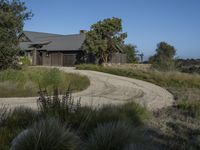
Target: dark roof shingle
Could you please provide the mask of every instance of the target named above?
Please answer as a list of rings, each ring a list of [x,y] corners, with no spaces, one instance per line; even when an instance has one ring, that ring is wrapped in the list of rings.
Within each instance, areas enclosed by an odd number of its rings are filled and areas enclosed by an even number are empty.
[[[85,34],[64,35],[45,33],[35,32],[25,31],[23,33],[32,41],[30,42],[20,42],[20,48],[24,50],[31,50],[30,46],[33,44],[40,43],[49,42],[49,44],[43,46],[40,50],[55,51],[70,51],[81,50],[82,45],[85,39]]]

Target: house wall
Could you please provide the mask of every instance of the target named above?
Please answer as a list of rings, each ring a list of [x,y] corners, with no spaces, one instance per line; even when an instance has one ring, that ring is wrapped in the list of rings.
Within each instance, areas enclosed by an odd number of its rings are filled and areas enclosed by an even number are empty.
[[[42,57],[43,61],[43,65],[48,66],[50,66],[51,56],[51,54],[50,56],[48,52],[43,52]]]
[[[51,58],[50,65],[55,66],[63,66],[63,53],[61,52],[52,52],[51,54],[50,52]]]
[[[32,65],[37,65],[37,50],[35,48],[33,51],[32,61]]]
[[[62,52],[63,51],[59,52],[60,51],[55,52],[51,52],[41,51],[42,53],[42,64],[40,65],[49,66],[73,66],[77,63],[79,58],[78,57],[80,52],[79,51],[75,51],[74,53],[74,51]]]
[[[85,60],[81,60],[83,55],[84,54],[80,51],[66,51],[68,52],[59,51],[49,52],[45,51],[41,51],[42,53],[42,55],[37,55],[37,60],[36,65],[53,66],[73,66],[76,64],[82,63],[85,62],[89,63],[93,63],[97,62],[97,60],[94,56],[94,58],[90,60],[90,59],[86,61]],[[109,62],[109,63],[118,64],[123,64],[127,62],[127,56],[126,54],[116,53],[114,54],[113,54],[111,59]],[[34,60],[34,57],[33,57],[33,61],[35,64]],[[34,56],[35,56],[34,54],[33,52],[33,56]],[[41,52],[36,52],[39,53]],[[38,58],[39,57],[41,58]]]
[[[122,64],[127,63],[127,55],[125,54],[120,53],[116,53],[114,54],[113,54],[111,59],[110,62],[111,63],[117,63]]]

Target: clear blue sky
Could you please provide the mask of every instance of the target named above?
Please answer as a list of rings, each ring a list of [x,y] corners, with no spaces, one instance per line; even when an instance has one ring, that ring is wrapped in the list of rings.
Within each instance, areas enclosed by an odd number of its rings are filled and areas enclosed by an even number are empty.
[[[123,30],[128,33],[128,37],[125,42],[137,45],[139,51],[142,51],[147,58],[150,55],[154,54],[156,48],[156,44],[161,41],[165,41],[174,46],[177,50],[177,56],[183,58],[200,58],[200,0],[26,0],[27,7],[33,11],[35,17],[25,23],[25,30],[47,32],[53,33],[70,34],[78,33],[80,29],[90,30],[90,25],[105,18],[113,17],[120,17],[123,21]]]

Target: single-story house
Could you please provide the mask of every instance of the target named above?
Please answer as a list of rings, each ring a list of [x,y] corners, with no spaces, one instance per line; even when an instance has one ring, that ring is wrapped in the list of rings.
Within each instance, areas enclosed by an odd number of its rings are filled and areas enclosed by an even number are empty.
[[[38,32],[24,31],[19,37],[19,42],[20,48],[30,60],[32,64],[32,65],[36,65],[57,66],[73,66],[81,61],[80,59],[84,54],[82,47],[83,44],[85,39],[85,31],[81,30],[79,34],[65,35],[46,33]],[[112,59],[111,62],[116,63],[125,63],[126,61],[125,57],[127,57],[123,54],[124,55],[115,54]]]

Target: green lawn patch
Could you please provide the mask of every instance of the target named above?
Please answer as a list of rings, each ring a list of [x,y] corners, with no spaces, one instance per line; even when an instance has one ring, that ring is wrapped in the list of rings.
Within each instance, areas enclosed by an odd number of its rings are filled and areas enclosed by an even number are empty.
[[[47,89],[48,92],[51,93],[53,88],[56,87],[62,92],[63,92],[68,89],[69,85],[72,91],[79,91],[83,90],[89,86],[89,80],[87,77],[78,75],[76,74],[66,73],[57,69],[37,68],[24,68],[21,70],[16,70],[10,69],[0,72],[0,97],[24,97],[37,96],[40,88],[43,89]]]

